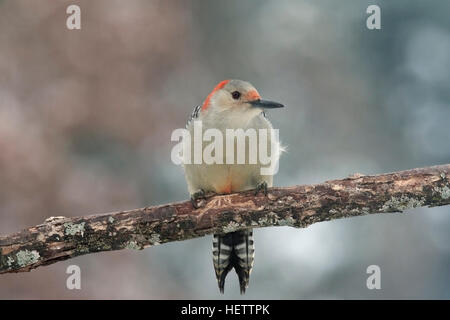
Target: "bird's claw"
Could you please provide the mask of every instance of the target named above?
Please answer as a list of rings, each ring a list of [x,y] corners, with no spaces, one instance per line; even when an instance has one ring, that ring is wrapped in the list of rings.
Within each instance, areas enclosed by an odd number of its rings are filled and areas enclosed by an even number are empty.
[[[201,201],[200,202],[200,204],[196,203],[199,201],[197,200],[204,200],[206,199],[206,195],[204,191],[205,190],[200,189],[200,190],[191,195],[191,196],[190,200],[194,209],[199,209],[197,208],[201,207]]]
[[[263,193],[266,197],[268,193],[268,187],[267,182],[264,181],[264,182],[259,183],[256,188],[255,191],[255,196],[258,195],[259,192],[263,192]]]

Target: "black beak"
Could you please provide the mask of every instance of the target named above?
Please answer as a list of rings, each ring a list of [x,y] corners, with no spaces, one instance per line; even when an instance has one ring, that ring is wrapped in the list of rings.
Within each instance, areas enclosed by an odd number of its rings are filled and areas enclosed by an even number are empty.
[[[283,108],[284,106],[285,105],[275,102],[266,100],[262,100],[258,99],[258,100],[249,101],[249,105],[250,104],[254,107],[268,109],[279,108]]]

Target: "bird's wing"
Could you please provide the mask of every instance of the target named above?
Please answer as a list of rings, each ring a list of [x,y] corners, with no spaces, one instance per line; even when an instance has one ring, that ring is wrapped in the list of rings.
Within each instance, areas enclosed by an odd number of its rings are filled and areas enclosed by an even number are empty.
[[[264,128],[265,127],[272,128],[272,124],[267,115],[265,111],[262,111],[260,115],[254,120],[259,121],[265,124]]]
[[[268,119],[266,114],[265,111],[262,111],[261,114],[264,118]]]
[[[186,127],[187,128],[193,119],[197,119],[199,117],[199,113],[201,109],[201,107],[203,106],[199,105],[195,107],[193,111],[189,117],[187,122]]]

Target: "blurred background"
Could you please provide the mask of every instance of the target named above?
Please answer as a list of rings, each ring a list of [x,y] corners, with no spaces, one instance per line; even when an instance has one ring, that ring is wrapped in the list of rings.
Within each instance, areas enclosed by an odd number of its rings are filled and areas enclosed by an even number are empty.
[[[289,151],[281,159],[275,186],[316,183],[356,173],[374,174],[450,162],[450,1],[236,1],[98,0],[94,1],[0,0],[0,234],[5,235],[43,222],[48,216],[76,216],[122,210],[188,199],[182,168],[171,163],[171,131],[183,127],[194,106],[200,104],[220,80],[234,78],[250,81],[265,98],[284,103],[288,107],[268,114]],[[315,224],[306,229],[275,227],[255,230],[256,256],[248,294],[240,297],[236,274],[229,275],[224,296],[218,292],[211,259],[211,236],[149,248],[142,251],[126,250],[87,255],[25,273],[0,275],[0,299],[79,299],[208,299],[227,298],[236,299],[450,298],[450,207],[413,209],[404,214],[382,214]],[[66,29],[66,7],[72,3],[81,6],[81,30]],[[66,268],[73,263],[81,267],[81,290],[66,290]],[[371,4],[380,5],[382,30],[366,29],[366,7]],[[381,267],[381,290],[366,289],[366,268],[373,263]]]

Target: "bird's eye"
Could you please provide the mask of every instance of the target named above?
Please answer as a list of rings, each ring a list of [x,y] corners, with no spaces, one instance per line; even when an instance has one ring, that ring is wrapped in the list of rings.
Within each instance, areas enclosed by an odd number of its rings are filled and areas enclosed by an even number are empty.
[[[240,98],[241,94],[241,93],[237,91],[235,91],[233,92],[232,93],[233,100],[234,99],[236,100]]]

